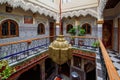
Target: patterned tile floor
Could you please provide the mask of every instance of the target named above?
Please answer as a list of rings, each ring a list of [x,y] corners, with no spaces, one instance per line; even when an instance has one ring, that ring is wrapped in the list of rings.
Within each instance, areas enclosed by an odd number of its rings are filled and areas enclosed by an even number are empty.
[[[109,56],[111,59],[120,77],[120,53],[118,56],[118,52],[110,50],[107,50],[109,54]]]
[[[120,57],[118,57],[118,53],[116,51],[108,50],[106,51],[108,52],[110,59],[111,57],[111,60],[113,63],[120,77]],[[102,62],[101,61],[99,52],[98,51],[96,58],[96,65],[97,63],[96,67],[97,66],[96,70],[97,74],[96,73],[97,76],[97,80],[104,80],[103,75],[104,77],[104,71],[102,67]],[[120,55],[119,54],[119,56],[120,56]]]
[[[63,74],[62,73],[63,80],[70,80],[70,78],[68,77]]]

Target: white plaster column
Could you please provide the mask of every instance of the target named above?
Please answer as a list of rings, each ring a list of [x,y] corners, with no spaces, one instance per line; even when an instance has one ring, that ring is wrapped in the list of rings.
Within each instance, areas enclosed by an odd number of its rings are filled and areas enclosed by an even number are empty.
[[[118,19],[118,35],[119,33],[118,39],[119,43],[118,41],[119,45],[118,43],[119,47],[118,45],[119,49],[119,53],[118,56],[120,59],[120,16]]]
[[[55,64],[56,68],[56,75],[58,75],[58,64]]]
[[[79,19],[75,19],[75,26],[77,30],[76,35],[78,34],[78,27],[80,24],[80,23]]]
[[[81,58],[81,68],[84,72],[84,60],[85,59]]]
[[[74,60],[72,56],[71,60],[70,71],[70,80],[72,80],[72,76],[71,76],[73,65],[74,67]]]
[[[118,36],[118,18],[117,17],[113,19],[113,23],[114,27],[113,25],[114,30],[113,33],[114,31],[113,36],[113,42],[114,40],[113,44],[113,48],[116,52],[118,49],[118,39],[119,41]]]
[[[104,23],[103,16],[103,11],[105,7],[107,0],[100,0],[99,3],[97,10],[98,14],[98,20],[97,22],[98,26],[98,30],[97,28],[98,32],[97,30],[98,33],[97,34],[98,38],[102,39],[102,24]]]
[[[45,61],[41,61],[43,62],[41,63],[40,64],[41,76],[42,80],[45,80]]]
[[[56,36],[60,35],[60,24],[59,19],[59,15],[57,15],[56,23],[55,27],[56,25]]]
[[[97,23],[98,24],[97,29],[97,37],[102,40],[103,35],[102,34],[102,30],[104,21],[102,20],[98,20]]]
[[[56,25],[56,36],[60,35],[60,26],[58,25]]]
[[[76,32],[76,36],[78,36],[79,31],[78,30],[78,25],[80,25],[80,22],[78,18],[76,18],[75,21]],[[75,44],[78,44],[78,38],[75,38]]]

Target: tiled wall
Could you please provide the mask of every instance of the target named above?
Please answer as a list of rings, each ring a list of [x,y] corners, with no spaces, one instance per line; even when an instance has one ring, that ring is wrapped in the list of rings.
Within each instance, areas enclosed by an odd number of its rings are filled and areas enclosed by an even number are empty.
[[[23,16],[19,15],[4,13],[0,12],[0,25],[1,23],[1,22],[7,19],[9,19],[13,20],[17,22],[19,27],[19,36],[17,37],[8,38],[0,39],[0,43],[11,42],[12,41],[23,40],[33,38],[47,36],[49,36],[49,19],[47,17],[43,16],[41,16],[33,17],[33,24],[24,24],[24,14]],[[43,23],[45,27],[45,34],[41,35],[38,35],[37,32],[37,28],[39,23]]]
[[[84,17],[79,17],[79,19],[77,21],[80,23],[78,25],[82,26],[82,25],[86,23],[90,24],[92,29],[91,30],[92,33],[89,35],[86,36],[92,36],[97,37],[97,28],[96,19],[92,17],[88,16]],[[63,34],[65,35],[69,35],[70,34],[66,33],[66,27],[68,24],[72,24],[73,26],[77,25],[75,23],[76,19],[74,18],[70,19],[65,19],[63,23],[63,31],[64,29]],[[78,32],[77,31],[77,33],[78,33]]]

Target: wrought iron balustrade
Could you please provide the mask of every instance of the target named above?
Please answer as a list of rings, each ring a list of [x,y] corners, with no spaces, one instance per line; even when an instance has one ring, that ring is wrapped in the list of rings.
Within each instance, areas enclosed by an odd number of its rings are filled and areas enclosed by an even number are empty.
[[[13,63],[13,64],[17,62],[27,58],[36,54],[37,53],[39,53],[44,50],[48,50],[47,49],[50,43],[50,38],[52,37],[45,37],[43,38],[35,38],[27,40],[23,40],[15,42],[8,43],[2,44],[0,44],[0,60],[5,59],[9,61],[9,64]],[[76,36],[78,37],[73,37],[75,41],[75,42],[76,43],[72,44],[74,48],[75,47],[79,48],[83,47],[89,49],[93,49],[92,47],[92,43],[98,40],[96,38],[88,37],[82,37]],[[69,43],[71,43],[70,40],[71,42],[71,37],[69,36],[65,36],[65,37]],[[80,42],[80,41],[83,41],[81,45]],[[55,35],[54,40],[56,37]]]
[[[23,40],[15,42],[8,43],[2,44],[0,44],[0,60],[4,60],[2,59],[8,60],[9,64],[14,63],[29,57],[37,53],[41,53],[40,52],[47,49],[50,42],[49,43],[49,38],[51,37],[45,37],[43,38],[36,38],[28,40]]]
[[[73,36],[71,39],[71,36],[65,36],[66,39],[72,46],[80,48],[92,49],[96,49],[98,47],[94,47],[93,44],[94,43],[98,41],[98,39],[93,37],[83,36]]]
[[[19,41],[15,42],[0,44],[0,60],[6,59],[7,61],[8,59],[9,64],[13,64],[19,61],[21,61],[27,58],[32,57],[35,55],[39,55],[43,51],[47,50],[50,43],[50,38],[52,37],[45,37],[43,38],[37,38],[26,40]],[[104,69],[104,73],[105,77],[103,77],[107,80],[109,79],[110,80],[120,80],[120,78],[112,62],[109,57],[107,52],[101,40],[100,41],[99,39],[100,47],[99,51],[101,58],[100,56],[102,63],[102,65]],[[95,51],[96,49],[97,48],[93,46],[94,41],[95,42],[99,40],[97,38],[96,38],[84,36],[76,36],[72,37],[73,39],[72,38],[71,40],[71,36],[65,36],[65,39],[71,44],[73,45],[71,46],[78,48],[82,48],[89,49]],[[54,39],[56,38],[55,36]],[[74,41],[71,41],[72,40]]]

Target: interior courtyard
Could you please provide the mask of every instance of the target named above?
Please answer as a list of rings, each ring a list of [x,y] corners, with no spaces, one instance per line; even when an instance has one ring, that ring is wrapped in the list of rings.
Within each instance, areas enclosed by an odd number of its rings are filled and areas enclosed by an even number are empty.
[[[0,0],[0,80],[120,80],[120,0]]]

